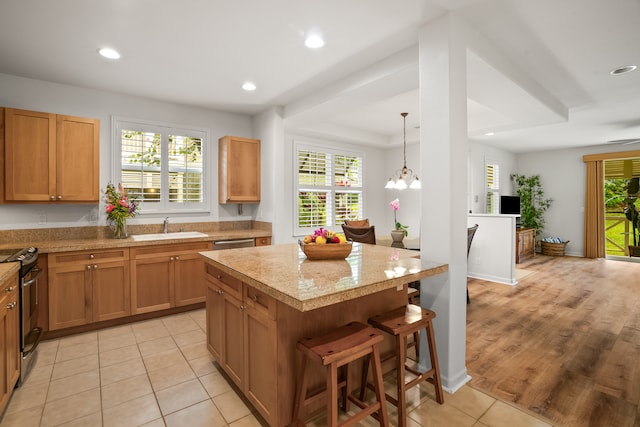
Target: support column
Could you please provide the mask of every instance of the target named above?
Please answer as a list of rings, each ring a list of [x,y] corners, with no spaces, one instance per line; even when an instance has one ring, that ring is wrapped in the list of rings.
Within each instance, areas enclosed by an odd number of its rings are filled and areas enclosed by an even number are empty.
[[[468,150],[467,131],[466,24],[454,14],[448,14],[420,28],[419,34],[420,164],[422,185],[421,232],[421,259],[449,263],[449,273],[422,280],[421,291],[421,305],[436,312],[434,323],[443,387],[453,393],[471,378],[467,375],[465,360],[466,346],[466,283],[467,251],[466,247],[467,219],[467,164]],[[421,354],[428,354],[423,340]],[[429,363],[422,357],[421,365]]]

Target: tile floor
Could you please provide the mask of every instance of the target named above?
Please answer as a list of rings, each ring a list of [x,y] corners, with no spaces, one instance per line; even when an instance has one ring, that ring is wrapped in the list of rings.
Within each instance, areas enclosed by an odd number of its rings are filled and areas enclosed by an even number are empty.
[[[205,344],[205,313],[202,309],[194,311],[73,336],[42,342],[34,369],[21,388],[16,390],[0,423],[0,427],[63,426],[119,426],[175,427],[180,426],[240,427],[261,426],[259,419],[237,394],[214,364]],[[551,424],[467,386],[452,395],[445,394],[445,405],[435,403],[432,385],[424,384],[409,392],[409,427],[426,426],[547,426]],[[396,425],[397,410],[389,405],[390,420]],[[321,416],[310,421],[310,425],[321,426],[324,422]],[[375,425],[375,420],[367,421],[362,425]],[[393,389],[392,381],[386,380],[387,387]]]

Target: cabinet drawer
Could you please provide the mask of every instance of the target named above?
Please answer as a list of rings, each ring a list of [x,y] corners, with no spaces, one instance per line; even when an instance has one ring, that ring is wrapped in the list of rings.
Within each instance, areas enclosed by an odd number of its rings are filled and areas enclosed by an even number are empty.
[[[264,246],[271,245],[271,237],[258,237],[260,238],[255,238],[255,246]]]
[[[207,263],[206,266],[206,271],[207,277],[220,286],[224,290],[230,293],[240,300],[242,297],[242,281],[238,279]]]
[[[155,258],[161,256],[175,256],[194,253],[211,250],[211,242],[192,242],[190,243],[182,243],[163,245],[142,246],[131,248],[131,259]]]
[[[107,249],[93,250],[59,253],[49,254],[49,265],[50,267],[70,264],[92,262],[97,263],[128,260],[129,258],[129,248],[115,248],[113,249]]]
[[[275,319],[276,309],[276,302],[274,298],[246,284],[244,286],[244,300],[246,305],[264,313],[272,319]]]

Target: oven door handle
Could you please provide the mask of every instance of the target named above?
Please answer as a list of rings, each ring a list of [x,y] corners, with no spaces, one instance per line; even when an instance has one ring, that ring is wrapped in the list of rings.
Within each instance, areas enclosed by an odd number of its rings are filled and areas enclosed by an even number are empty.
[[[34,277],[32,277],[28,280],[23,283],[23,286],[28,286],[36,282],[43,272],[43,270],[37,267],[34,267],[31,271],[31,273],[35,272],[36,273]]]

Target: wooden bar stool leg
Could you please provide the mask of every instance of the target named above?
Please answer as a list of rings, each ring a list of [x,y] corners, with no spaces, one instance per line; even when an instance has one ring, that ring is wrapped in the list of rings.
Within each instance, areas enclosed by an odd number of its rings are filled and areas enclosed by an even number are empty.
[[[406,393],[405,373],[406,353],[407,337],[404,335],[395,335],[397,355],[396,361],[397,377],[397,387],[398,427],[406,427],[406,398],[405,391]]]
[[[375,390],[377,402],[380,402],[379,419],[380,425],[384,426],[388,426],[389,424],[388,414],[386,404],[386,397],[385,395],[381,361],[379,350],[377,346],[373,346],[373,370]]]
[[[333,363],[327,366],[326,384],[327,388],[327,425],[330,427],[338,427],[338,407],[337,402],[338,392],[337,388],[338,378],[337,366]]]
[[[295,399],[294,408],[292,419],[294,425],[300,425],[300,410],[304,403],[306,399],[307,383],[306,369],[307,357],[303,355],[301,369],[302,377],[298,384],[298,386]]]
[[[432,322],[429,322],[425,329],[427,337],[431,363],[433,371],[434,369],[433,379],[436,395],[436,399],[438,403],[443,404],[444,402],[444,397],[441,380],[438,360],[436,348],[435,334]]]
[[[345,412],[348,412],[350,408],[350,401],[348,398],[349,393],[351,389],[351,381],[349,377],[349,364],[347,364],[342,367],[343,374],[343,378],[346,386],[342,390],[342,397],[343,403],[342,407]]]
[[[416,362],[417,360],[419,362],[420,342],[420,335],[419,331],[417,331],[413,333],[414,346],[416,358]]]
[[[368,376],[368,372],[370,361],[370,355],[367,355],[363,360],[363,364],[360,384],[361,384],[360,392],[359,396],[359,400],[364,402],[364,400],[366,392]]]

